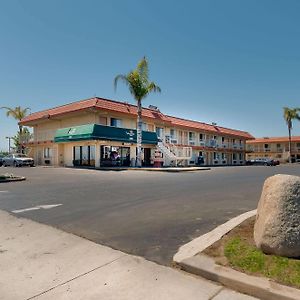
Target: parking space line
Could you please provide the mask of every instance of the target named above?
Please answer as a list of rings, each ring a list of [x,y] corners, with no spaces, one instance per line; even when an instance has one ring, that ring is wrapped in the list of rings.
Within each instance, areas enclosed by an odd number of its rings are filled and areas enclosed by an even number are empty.
[[[33,207],[21,209],[11,211],[14,213],[20,213],[30,211],[44,209],[49,209],[60,206],[63,204],[54,204],[50,205],[41,205]]]

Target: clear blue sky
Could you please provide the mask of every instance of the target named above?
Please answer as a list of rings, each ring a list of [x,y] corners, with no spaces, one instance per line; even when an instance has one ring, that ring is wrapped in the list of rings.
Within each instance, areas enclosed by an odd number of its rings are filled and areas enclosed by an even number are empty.
[[[112,81],[115,75],[128,72],[145,55],[149,58],[151,78],[160,85],[163,93],[151,95],[144,103],[157,105],[164,113],[202,121],[248,131],[256,136],[286,135],[287,130],[282,115],[282,106],[296,107],[300,105],[300,1],[256,0],[238,0],[172,1],[118,0],[112,1],[42,0],[0,0],[0,106],[28,106],[35,111],[90,97],[95,95],[135,103],[124,85],[114,92]],[[7,148],[6,135],[14,135],[17,129],[15,121],[6,118],[4,111],[0,111],[0,149]],[[293,134],[300,135],[300,124],[295,123]]]

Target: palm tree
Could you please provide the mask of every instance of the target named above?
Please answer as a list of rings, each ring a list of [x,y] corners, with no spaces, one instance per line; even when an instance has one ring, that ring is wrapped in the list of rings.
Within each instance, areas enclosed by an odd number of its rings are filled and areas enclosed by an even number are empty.
[[[131,93],[137,102],[137,161],[136,165],[141,168],[141,157],[142,151],[141,153],[142,145],[142,99],[146,98],[147,95],[152,92],[161,92],[161,88],[154,83],[155,82],[150,82],[149,79],[148,63],[146,57],[145,57],[138,63],[137,68],[124,75],[122,74],[116,76],[114,80],[114,86],[116,90],[117,84],[119,80],[123,81],[129,88],[130,93]]]
[[[300,108],[293,108],[283,107],[284,113],[283,115],[288,127],[289,141],[289,160],[290,164],[292,162],[291,157],[291,131],[293,126],[292,121],[296,119],[296,120],[300,120],[300,117],[298,113],[300,110]]]
[[[31,109],[29,108],[22,108],[19,106],[18,106],[14,108],[6,107],[1,107],[1,109],[5,109],[6,111],[6,116],[8,117],[12,117],[19,122],[27,115],[27,112]],[[19,128],[19,138],[21,139],[22,135],[23,127],[21,124],[18,124]],[[20,153],[22,151],[21,146],[21,140],[19,142],[20,146],[19,149]]]
[[[23,149],[24,144],[28,143],[33,136],[33,134],[29,131],[27,127],[23,127],[22,129],[22,133],[21,136],[19,131],[13,138],[12,136],[12,138],[14,142],[14,145],[16,149],[21,149],[21,153],[22,152],[24,151],[26,154],[26,150],[25,146]]]

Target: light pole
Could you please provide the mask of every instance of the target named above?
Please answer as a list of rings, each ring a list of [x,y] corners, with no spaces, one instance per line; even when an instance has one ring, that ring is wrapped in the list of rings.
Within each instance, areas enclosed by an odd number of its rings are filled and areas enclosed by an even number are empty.
[[[11,141],[12,137],[10,137],[6,136],[6,139],[8,139],[8,152],[11,153]]]

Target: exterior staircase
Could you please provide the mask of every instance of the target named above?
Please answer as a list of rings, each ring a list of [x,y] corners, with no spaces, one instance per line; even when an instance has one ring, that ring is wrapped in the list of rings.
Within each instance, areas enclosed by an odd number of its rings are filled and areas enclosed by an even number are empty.
[[[163,154],[164,161],[164,165],[167,166],[173,166],[175,167],[180,166],[184,166],[188,165],[189,160],[192,158],[192,148],[190,147],[184,147],[179,146],[169,143],[165,143],[161,141],[157,143],[157,150],[162,154]]]

